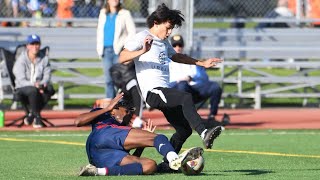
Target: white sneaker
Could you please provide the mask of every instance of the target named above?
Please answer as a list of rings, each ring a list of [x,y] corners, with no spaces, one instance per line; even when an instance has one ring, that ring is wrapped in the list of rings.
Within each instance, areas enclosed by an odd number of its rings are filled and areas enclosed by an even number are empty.
[[[86,165],[88,166],[81,167],[79,174],[79,176],[96,176],[98,175],[98,171],[96,167],[90,164]]]
[[[183,162],[187,162],[192,159],[195,159],[202,155],[204,151],[203,150],[201,147],[194,147],[185,151],[178,156],[180,157],[170,162],[169,163],[169,167],[174,170],[178,170],[181,166],[182,161]],[[188,159],[187,161],[183,161],[186,159]]]
[[[143,124],[143,119],[142,121],[140,117],[136,117],[133,122],[132,125],[133,128],[142,128]]]

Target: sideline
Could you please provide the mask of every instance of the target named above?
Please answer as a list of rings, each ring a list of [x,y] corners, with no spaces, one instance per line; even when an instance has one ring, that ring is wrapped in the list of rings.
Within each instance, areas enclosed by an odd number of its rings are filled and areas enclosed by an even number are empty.
[[[273,156],[292,157],[311,158],[319,158],[320,160],[320,155],[312,155],[294,154],[290,154],[271,152],[261,152],[251,151],[233,150],[221,150],[205,149],[206,152],[211,152],[228,153],[247,154],[264,155]],[[59,144],[68,145],[85,146],[85,144],[84,143],[72,142],[64,141],[46,140],[34,140],[26,139],[8,138],[4,138],[0,137],[0,141],[4,141],[23,142],[31,142],[42,143]],[[183,148],[183,150],[187,150],[185,149]]]

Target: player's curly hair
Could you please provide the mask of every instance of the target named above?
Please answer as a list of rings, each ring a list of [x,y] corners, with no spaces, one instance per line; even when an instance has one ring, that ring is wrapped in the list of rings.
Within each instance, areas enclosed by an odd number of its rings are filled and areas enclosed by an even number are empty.
[[[130,111],[134,111],[135,109],[130,102],[127,101],[122,99],[122,100],[119,101],[114,107],[114,109],[118,109],[119,107],[123,107]]]
[[[172,10],[167,7],[163,2],[162,4],[158,6],[156,10],[149,16],[148,16],[146,24],[147,24],[148,28],[152,28],[154,25],[154,23],[159,24],[169,21],[172,26],[173,24],[173,27],[179,27],[181,26],[183,21],[184,21],[183,15],[180,10]]]

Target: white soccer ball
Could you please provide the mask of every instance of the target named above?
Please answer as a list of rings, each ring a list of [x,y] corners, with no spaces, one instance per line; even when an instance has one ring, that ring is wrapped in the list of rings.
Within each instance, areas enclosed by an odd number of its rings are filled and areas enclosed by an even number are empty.
[[[181,166],[181,170],[183,174],[188,175],[196,175],[201,173],[204,167],[204,159],[202,155],[197,158],[192,160],[187,161],[186,163],[182,163]]]

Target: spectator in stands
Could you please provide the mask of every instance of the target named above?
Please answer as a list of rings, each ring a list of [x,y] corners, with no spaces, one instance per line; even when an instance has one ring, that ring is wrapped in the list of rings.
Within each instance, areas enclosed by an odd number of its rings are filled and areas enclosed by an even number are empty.
[[[40,128],[44,126],[40,113],[51,97],[55,92],[51,83],[50,84],[51,74],[51,69],[48,56],[44,54],[40,53],[41,40],[39,36],[34,34],[27,37],[27,43],[26,48],[17,59],[13,67],[13,71],[15,78],[16,91],[21,101],[30,106],[31,107],[26,109],[28,115],[24,122],[27,125],[33,123],[33,127]]]
[[[112,79],[113,82],[116,87],[124,93],[124,100],[131,103],[132,106],[135,107],[134,116],[134,120],[132,124],[132,127],[137,128],[141,128],[143,124],[143,121],[141,120],[142,114],[143,104],[143,100],[141,96],[140,95],[139,89],[136,77],[135,66],[133,62],[126,64],[117,63],[110,68],[110,72]]]
[[[56,17],[60,19],[68,19],[73,18],[73,13],[72,9],[74,5],[74,1],[72,0],[57,0],[57,10]],[[66,23],[67,28],[72,26],[72,22],[70,21]],[[57,26],[62,26],[62,23],[60,22],[58,22]]]
[[[320,19],[320,0],[308,0],[308,6],[307,17],[309,18],[316,19]],[[316,21],[311,23],[312,27],[320,27],[320,21]]]
[[[291,19],[289,18],[294,18],[294,14],[292,12],[288,7],[288,0],[278,0],[277,7],[271,11],[270,11],[263,17],[268,18],[286,18]],[[294,23],[280,22],[262,22],[257,25],[258,28],[278,28],[289,27],[293,27],[294,25]]]
[[[220,86],[217,82],[210,81],[208,76],[204,67],[194,65],[184,64],[178,63],[171,61],[169,65],[170,79],[170,87],[175,88],[179,90],[191,93],[193,98],[194,103],[199,103],[210,99],[210,112],[208,116],[208,126],[211,125],[215,126],[220,125],[224,126],[228,124],[230,120],[228,115],[224,114],[221,122],[216,121],[216,117],[222,93],[222,90]],[[173,47],[177,53],[183,53],[184,43],[183,37],[180,35],[175,35],[171,37],[171,43]]]
[[[122,8],[122,5],[119,0],[107,0],[104,8],[102,8],[99,15],[97,31],[97,49],[98,55],[102,58],[103,64],[106,87],[105,88],[106,94],[106,98],[112,99],[111,98],[115,97],[115,89],[110,74],[110,69],[114,64],[118,63],[118,55],[122,49],[127,38],[135,34],[135,25],[132,17],[129,11]]]

